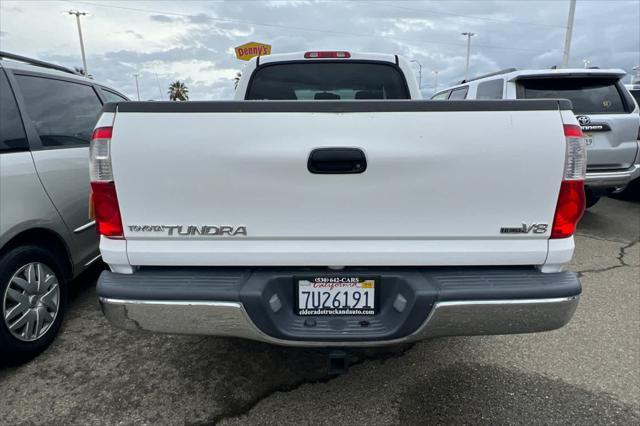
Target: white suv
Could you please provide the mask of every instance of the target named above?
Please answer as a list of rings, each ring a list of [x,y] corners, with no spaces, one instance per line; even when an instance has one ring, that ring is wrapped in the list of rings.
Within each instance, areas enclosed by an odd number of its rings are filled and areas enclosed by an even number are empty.
[[[586,180],[587,207],[593,206],[600,197],[626,185],[640,174],[640,157],[638,137],[640,123],[639,108],[621,81],[626,74],[622,69],[554,69],[520,70],[512,68],[463,81],[459,84],[448,88],[435,94],[432,100],[457,99],[481,100],[516,99],[565,98],[570,100],[586,138],[588,151],[588,162]]]

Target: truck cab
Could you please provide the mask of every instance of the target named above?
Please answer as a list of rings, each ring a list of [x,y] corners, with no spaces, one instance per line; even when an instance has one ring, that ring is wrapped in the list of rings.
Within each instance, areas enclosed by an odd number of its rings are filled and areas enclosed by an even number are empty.
[[[314,52],[301,52],[254,57],[245,66],[235,94],[235,100],[367,100],[400,99],[423,99],[409,61],[397,55],[374,53],[360,53],[341,51],[316,51]]]

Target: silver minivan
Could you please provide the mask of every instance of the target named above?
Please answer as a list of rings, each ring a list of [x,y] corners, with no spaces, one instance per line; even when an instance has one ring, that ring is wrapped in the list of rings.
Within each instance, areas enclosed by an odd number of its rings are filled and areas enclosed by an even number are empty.
[[[92,130],[105,102],[128,100],[125,96],[63,67],[0,51],[0,358],[27,359],[47,347],[55,337],[63,320],[68,282],[99,259],[98,240],[93,221],[88,218],[89,192],[88,148]]]
[[[639,128],[640,124],[639,109],[629,92],[624,86],[622,80],[627,72],[617,69],[554,69],[518,70],[511,68],[464,81],[434,95],[432,99],[436,100],[471,99],[475,100],[561,98],[566,98],[572,101],[574,111],[585,135],[588,152],[586,182],[587,207],[593,206],[601,196],[622,188],[640,175]]]

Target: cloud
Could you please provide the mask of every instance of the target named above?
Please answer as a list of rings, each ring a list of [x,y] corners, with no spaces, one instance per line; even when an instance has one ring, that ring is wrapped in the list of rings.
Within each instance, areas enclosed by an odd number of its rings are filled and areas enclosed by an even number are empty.
[[[211,21],[211,17],[207,14],[203,13],[199,13],[199,14],[189,16],[188,19],[189,22],[195,24],[201,24],[208,23]]]
[[[125,33],[133,36],[138,39],[144,39],[144,37],[142,35],[135,31],[131,30],[126,30]]]
[[[440,88],[460,81],[464,76],[466,42],[460,32],[471,31],[479,35],[472,39],[470,75],[478,75],[509,67],[526,68],[547,68],[561,63],[568,7],[567,2],[531,1],[486,1],[420,1],[303,1],[161,2],[151,3],[140,1],[82,4],[92,14],[83,28],[89,71],[100,81],[112,86],[131,97],[136,94],[133,73],[138,73],[142,98],[146,99],[164,96],[169,83],[176,79],[184,80],[189,87],[192,99],[219,99],[234,96],[232,76],[246,65],[234,57],[233,48],[249,41],[272,43],[274,53],[323,49],[380,52],[398,54],[421,62],[423,90],[428,94],[432,92],[437,70]],[[582,59],[589,59],[594,66],[622,68],[628,71],[640,64],[640,1],[593,0],[578,2],[570,65],[582,67]],[[21,2],[20,6],[26,13],[11,12],[12,3],[3,0],[0,4],[3,49],[52,61],[71,67],[81,65],[74,22],[59,13],[60,6],[49,2],[37,3]],[[60,29],[54,33],[48,30],[52,25]]]
[[[152,21],[164,23],[174,23],[181,20],[182,19],[178,17],[174,17],[166,15],[152,15],[148,18],[152,20]]]

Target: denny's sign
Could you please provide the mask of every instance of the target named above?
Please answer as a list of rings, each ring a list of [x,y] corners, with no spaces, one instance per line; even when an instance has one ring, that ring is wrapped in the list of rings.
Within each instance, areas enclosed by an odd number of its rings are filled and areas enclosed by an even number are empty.
[[[237,59],[243,60],[247,61],[256,56],[263,56],[271,54],[271,45],[260,43],[254,42],[250,42],[235,48],[235,51]]]

